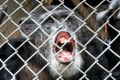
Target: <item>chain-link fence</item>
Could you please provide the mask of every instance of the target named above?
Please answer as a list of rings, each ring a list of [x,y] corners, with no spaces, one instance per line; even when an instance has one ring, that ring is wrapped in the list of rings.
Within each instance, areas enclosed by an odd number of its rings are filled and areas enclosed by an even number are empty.
[[[119,32],[120,26],[120,11],[119,9],[120,1],[118,0],[64,0],[0,0],[0,80],[120,80],[120,49],[119,51],[120,44],[120,30]]]

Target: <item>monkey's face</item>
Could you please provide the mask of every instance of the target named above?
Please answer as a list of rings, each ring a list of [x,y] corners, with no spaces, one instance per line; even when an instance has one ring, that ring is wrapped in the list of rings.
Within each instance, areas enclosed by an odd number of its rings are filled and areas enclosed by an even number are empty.
[[[53,58],[50,63],[50,64],[55,70],[63,75],[63,77],[69,77],[76,74],[78,71],[74,66],[74,65],[78,67],[79,68],[80,68],[83,62],[82,63],[82,59],[81,57],[78,53],[77,45],[75,39],[76,41],[76,35],[72,35],[71,33],[73,32],[71,31],[68,29],[67,30],[68,26],[66,26],[62,29],[61,29],[58,31],[57,32],[52,38],[52,40],[50,42],[50,48],[51,52],[49,57],[50,59]],[[54,73],[52,69],[51,70],[52,74],[55,76],[57,75],[54,70]],[[64,71],[64,69],[66,70],[64,72],[63,69]],[[68,67],[67,69],[66,69],[65,68]],[[63,71],[63,72],[63,73],[62,72]]]
[[[76,41],[76,37],[77,37],[75,33],[74,35],[74,31],[79,27],[79,23],[75,24],[74,25],[74,21],[77,21],[73,19],[75,18],[71,18],[71,17],[64,22],[63,23],[61,22],[66,18],[64,14],[60,16],[59,17],[59,21],[61,24],[58,23],[51,18],[47,19],[43,25],[42,25],[44,30],[46,30],[46,32],[50,35],[51,39],[49,41],[50,52],[47,54],[49,55],[48,58],[50,61],[50,66],[54,69],[50,69],[51,73],[53,76],[57,76],[58,75],[54,70],[58,71],[57,72],[62,74],[64,78],[65,77],[69,77],[76,74],[78,72],[79,72],[75,66],[79,67],[77,68],[81,68],[81,67],[83,63],[83,61],[81,55],[79,53],[78,47]],[[65,68],[65,72],[64,70]]]
[[[61,10],[62,9],[53,11],[52,16],[52,17],[48,14],[50,13],[44,13],[38,16],[39,19],[36,20],[36,16],[35,15],[35,19],[33,15],[33,19],[37,21],[38,23],[42,23],[41,24],[40,28],[43,30],[37,30],[31,38],[32,38],[35,44],[35,46],[41,46],[39,51],[40,51],[41,54],[45,56],[50,63],[49,68],[49,69],[51,73],[54,77],[60,75],[57,73],[63,74],[61,75],[65,78],[70,77],[78,73],[80,71],[76,68],[81,68],[83,64],[83,60],[80,54],[79,53],[80,49],[77,44],[76,40],[78,40],[79,34],[75,33],[76,30],[81,26],[82,22],[79,21],[76,17],[72,15],[68,18],[66,17],[71,13],[67,10],[65,9]],[[32,30],[36,29],[38,27],[35,24],[30,22],[29,24],[27,21],[25,25],[21,26],[25,29],[21,30],[26,34],[30,34],[31,31]],[[48,35],[47,38],[45,38],[46,34]],[[31,24],[33,25],[35,26],[31,26]],[[40,60],[39,57],[38,60]],[[27,25],[26,27],[24,26]],[[33,29],[30,28],[32,27]],[[30,31],[28,31],[29,29]],[[42,43],[42,47],[41,45]],[[55,18],[52,18],[53,17]],[[27,32],[29,33],[26,33]]]

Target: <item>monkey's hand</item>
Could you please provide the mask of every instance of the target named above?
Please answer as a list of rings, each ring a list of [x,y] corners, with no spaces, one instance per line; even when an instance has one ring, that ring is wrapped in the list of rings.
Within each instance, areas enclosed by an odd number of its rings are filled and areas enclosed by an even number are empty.
[[[52,0],[43,0],[43,4],[48,5],[49,5],[54,1]]]

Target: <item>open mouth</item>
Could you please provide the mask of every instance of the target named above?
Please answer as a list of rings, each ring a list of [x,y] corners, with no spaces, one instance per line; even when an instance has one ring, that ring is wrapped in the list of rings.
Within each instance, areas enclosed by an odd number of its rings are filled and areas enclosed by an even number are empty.
[[[69,64],[73,59],[75,55],[75,40],[71,38],[70,39],[71,35],[67,32],[63,31],[61,32],[57,35],[55,39],[55,44],[56,42],[57,46],[61,47],[61,49],[55,46],[54,49],[55,53],[57,53],[56,58],[61,64]],[[56,52],[61,51],[58,53]]]

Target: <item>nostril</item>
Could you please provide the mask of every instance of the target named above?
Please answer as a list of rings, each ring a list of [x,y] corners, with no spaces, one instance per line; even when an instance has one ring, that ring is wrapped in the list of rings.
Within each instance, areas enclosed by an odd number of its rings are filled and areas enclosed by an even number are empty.
[[[60,58],[63,56],[59,55],[59,59]]]

